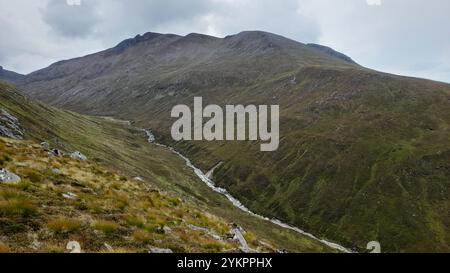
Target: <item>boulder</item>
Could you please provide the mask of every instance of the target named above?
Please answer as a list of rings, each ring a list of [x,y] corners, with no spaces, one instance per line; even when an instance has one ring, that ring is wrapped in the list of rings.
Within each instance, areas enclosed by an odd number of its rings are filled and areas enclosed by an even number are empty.
[[[52,149],[49,153],[49,155],[57,157],[61,156],[64,154],[58,149]]]
[[[3,108],[0,108],[0,135],[1,137],[5,137],[13,139],[19,139],[19,140],[23,139],[24,135],[24,133],[18,119]]]
[[[76,241],[71,241],[67,244],[66,249],[71,251],[70,252],[70,253],[74,253],[77,254],[82,253],[81,247],[80,243],[79,243]]]
[[[50,148],[50,144],[47,142],[43,142],[40,144],[43,149],[48,151],[52,148]]]
[[[149,252],[149,253],[156,254],[171,254],[174,252],[170,249],[166,249],[156,248],[151,248]]]
[[[107,243],[104,243],[104,246],[108,251],[113,252],[114,252],[114,250],[112,246]]]
[[[239,242],[241,246],[240,245],[240,250],[245,253],[249,253],[252,252],[252,251],[249,246],[242,233],[243,231],[243,229],[242,228],[235,225],[233,225],[233,229],[231,231],[232,236],[233,234],[234,240],[235,240]]]
[[[156,137],[154,135],[150,130],[144,129],[143,131],[145,132],[148,138],[148,142],[150,143],[154,143],[156,141]]]
[[[78,151],[77,151],[73,153],[69,156],[73,159],[82,161],[86,161],[87,159],[87,157],[80,152]]]
[[[60,175],[63,173],[61,170],[57,168],[54,168],[51,170],[53,174]]]
[[[17,175],[5,169],[0,169],[0,182],[10,184],[15,184],[20,182],[21,180],[21,178]]]
[[[163,230],[165,234],[167,234],[172,232],[172,229],[170,227],[166,226],[164,226]]]
[[[77,198],[77,194],[76,194],[70,192],[62,194],[63,197],[67,199],[75,200]]]

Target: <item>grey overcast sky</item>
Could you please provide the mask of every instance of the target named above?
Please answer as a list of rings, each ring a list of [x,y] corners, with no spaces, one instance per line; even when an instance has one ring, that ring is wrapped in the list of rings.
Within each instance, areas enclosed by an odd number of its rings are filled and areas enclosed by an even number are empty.
[[[150,31],[183,35],[194,32],[208,34],[221,37],[247,30],[264,30],[285,36],[306,43],[312,42],[327,45],[350,56],[362,65],[379,70],[398,74],[415,76],[450,82],[450,0],[188,0],[13,0],[0,0],[0,65],[7,69],[23,73],[28,73],[47,66],[56,61],[80,56],[99,51],[112,46],[127,38]]]

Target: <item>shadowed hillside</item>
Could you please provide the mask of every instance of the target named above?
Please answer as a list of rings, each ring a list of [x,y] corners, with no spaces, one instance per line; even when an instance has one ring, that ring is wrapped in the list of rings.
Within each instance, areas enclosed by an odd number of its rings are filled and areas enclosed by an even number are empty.
[[[20,80],[24,78],[24,75],[4,69],[1,65],[0,68],[0,80],[11,82],[15,82]]]

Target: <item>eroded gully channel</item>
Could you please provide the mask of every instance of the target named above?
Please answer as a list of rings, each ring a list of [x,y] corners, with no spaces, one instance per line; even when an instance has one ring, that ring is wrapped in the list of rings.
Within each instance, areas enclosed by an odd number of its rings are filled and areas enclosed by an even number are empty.
[[[320,242],[329,247],[340,251],[346,253],[351,253],[354,252],[336,243],[331,242],[317,237],[296,227],[284,223],[277,219],[270,219],[261,215],[255,213],[250,210],[242,204],[239,200],[234,197],[225,189],[216,186],[214,182],[201,170],[192,164],[191,160],[173,148],[163,144],[156,142],[156,138],[151,131],[146,129],[142,129],[146,134],[148,138],[148,142],[152,144],[169,150],[173,153],[177,155],[185,161],[187,166],[192,169],[198,178],[203,182],[211,189],[215,192],[220,194],[226,197],[234,206],[247,213],[262,220],[270,222],[280,227],[291,230],[310,238],[316,241]]]

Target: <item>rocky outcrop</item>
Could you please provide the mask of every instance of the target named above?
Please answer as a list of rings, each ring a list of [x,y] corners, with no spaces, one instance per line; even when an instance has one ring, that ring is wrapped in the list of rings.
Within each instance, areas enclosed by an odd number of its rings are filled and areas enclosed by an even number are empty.
[[[58,149],[51,149],[53,150],[49,151],[49,155],[57,157],[63,156],[64,154],[63,152]]]
[[[143,130],[146,134],[148,138],[148,142],[150,143],[154,143],[156,140],[156,138],[152,132],[153,131],[151,131],[147,129],[143,129]]]
[[[51,148],[51,144],[50,144],[47,142],[43,142],[40,144],[43,149],[49,152],[49,155],[58,157],[63,156],[70,156],[70,158],[81,161],[85,161],[89,159],[85,156],[85,155],[78,151],[76,151],[72,153],[69,152],[69,153],[62,151],[56,148]],[[58,174],[59,174],[60,170],[58,170],[52,169],[53,173]]]
[[[24,133],[23,128],[22,128],[18,119],[3,108],[0,108],[0,136],[15,139],[23,139],[24,135]]]
[[[145,42],[147,42],[157,38],[161,36],[163,36],[163,34],[149,32],[142,35],[137,35],[136,37],[125,40],[120,43],[115,47],[110,49],[105,52],[104,51],[105,57],[107,57],[113,55],[117,55],[122,53],[128,49],[129,48],[135,46],[140,43]]]
[[[17,175],[5,169],[0,169],[0,183],[15,184],[20,182],[21,180],[21,178]]]

